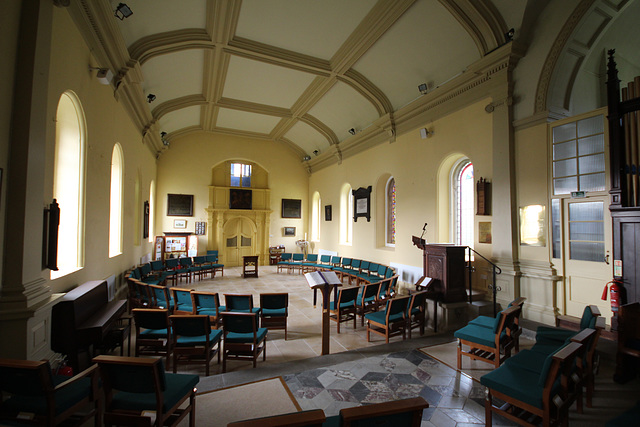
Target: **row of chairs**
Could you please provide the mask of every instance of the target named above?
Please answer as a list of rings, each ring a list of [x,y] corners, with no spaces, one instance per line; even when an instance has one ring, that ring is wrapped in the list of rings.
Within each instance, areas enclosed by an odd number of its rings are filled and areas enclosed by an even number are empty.
[[[412,329],[420,327],[420,335],[424,334],[426,319],[426,301],[428,292],[424,291],[414,293],[409,296],[400,297],[394,292],[390,294],[391,285],[383,288],[382,284],[393,283],[393,278],[377,283],[372,283],[361,286],[346,287],[339,290],[335,299],[329,303],[330,319],[337,323],[337,332],[340,333],[340,323],[353,320],[353,326],[356,330],[357,317],[360,317],[362,326],[367,322],[367,341],[370,341],[370,332],[384,336],[387,344],[390,337],[401,334],[406,339],[407,330],[410,339]]]
[[[579,413],[583,413],[583,389],[586,389],[586,400],[588,408],[592,406],[592,397],[594,390],[594,378],[597,365],[595,354],[598,340],[604,325],[604,320],[596,306],[587,306],[583,313],[579,331],[546,327],[539,327],[536,332],[536,341],[534,346],[504,360],[498,368],[481,377],[481,383],[487,387],[487,396],[485,401],[486,425],[491,425],[494,412],[521,425],[537,425],[541,421],[544,426],[555,424],[568,424],[568,410],[575,401]],[[499,400],[499,405],[494,401],[495,397]]]
[[[350,285],[353,284],[359,285],[369,283],[375,283],[393,276],[395,272],[393,268],[380,264],[368,261],[344,257],[327,255],[309,254],[305,255],[302,253],[283,253],[281,257],[281,261],[277,263],[277,271],[297,272],[304,273],[317,270],[327,270],[334,271],[343,282],[346,277]]]
[[[195,406],[196,386],[199,381],[198,375],[165,373],[162,359],[152,358],[140,358],[100,355],[93,359],[94,365],[72,377],[53,374],[49,361],[37,361],[0,359],[0,425],[65,425],[70,421],[75,425],[82,425],[91,420],[95,426],[108,425],[177,425],[189,414],[189,427],[195,427]]]
[[[136,308],[132,310],[136,330],[135,356],[150,355],[166,357],[167,367],[171,366],[173,360],[173,372],[176,373],[179,363],[189,364],[199,361],[205,364],[206,375],[208,376],[210,363],[217,354],[218,364],[222,356],[222,371],[226,373],[226,361],[231,359],[252,361],[255,369],[260,353],[266,361],[266,343],[268,328],[259,327],[258,313],[252,312],[222,312],[220,317],[221,321],[221,329],[212,328],[212,321],[207,314],[170,315],[167,309]]]
[[[213,279],[218,271],[223,277],[224,271],[224,265],[218,263],[218,257],[214,254],[200,256],[175,258],[169,258],[164,261],[157,260],[135,267],[130,271],[129,276],[145,283],[155,285],[164,285],[169,281],[175,284],[183,279],[189,284],[194,278],[203,279],[209,274]]]
[[[221,306],[219,294],[214,292],[198,291],[184,288],[149,285],[133,279],[129,279],[129,307],[134,308],[158,308],[168,310],[169,314],[184,315],[205,315],[209,316],[213,329],[217,329],[222,323],[222,312],[236,312],[255,313],[259,318],[261,324],[271,329],[284,329],[286,341],[287,337],[288,299],[288,293],[261,293],[258,307],[254,306],[253,294],[223,294],[226,303]]]

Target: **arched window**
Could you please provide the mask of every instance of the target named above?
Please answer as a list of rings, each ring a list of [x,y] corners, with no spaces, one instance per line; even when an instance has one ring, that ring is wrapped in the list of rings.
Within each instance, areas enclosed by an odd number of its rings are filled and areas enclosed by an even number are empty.
[[[149,242],[154,242],[154,236],[155,230],[154,232],[155,220],[154,222],[155,214],[155,181],[152,180],[150,184],[149,205],[149,234],[148,238]]]
[[[86,135],[84,114],[80,103],[75,94],[68,92],[61,95],[56,112],[56,139],[54,169],[54,182],[53,195],[61,209],[58,238],[58,271],[51,271],[51,279],[66,275],[83,267],[84,211],[85,158]]]
[[[352,245],[352,232],[353,210],[353,200],[352,189],[349,184],[346,184],[342,187],[340,199],[340,244]]]
[[[395,245],[396,225],[396,194],[395,179],[392,177],[387,181],[385,201],[385,222],[386,226],[385,239],[387,245]]]
[[[473,248],[474,244],[474,223],[475,219],[474,208],[474,181],[473,166],[469,159],[463,159],[454,165],[451,176],[452,183],[453,219],[453,240],[456,245],[469,246]]]
[[[113,150],[111,164],[111,178],[110,201],[110,215],[109,238],[109,257],[113,257],[122,253],[122,238],[123,234],[122,230],[123,188],[124,162],[122,150],[120,144],[116,143]]]
[[[321,210],[321,199],[319,193],[315,192],[312,199],[311,224],[311,241],[320,241],[320,232]]]

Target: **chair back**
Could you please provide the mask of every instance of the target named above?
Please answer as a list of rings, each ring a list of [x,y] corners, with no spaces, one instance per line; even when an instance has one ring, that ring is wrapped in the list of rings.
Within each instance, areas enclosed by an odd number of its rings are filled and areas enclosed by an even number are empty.
[[[296,253],[292,254],[292,261],[297,262],[302,262],[304,259],[304,254],[302,253]]]
[[[329,255],[321,255],[320,258],[320,263],[325,264],[330,264],[331,262],[331,256]]]
[[[353,259],[351,258],[347,258],[343,257],[342,260],[341,264],[342,268],[347,269],[351,267]]]
[[[380,282],[376,282],[378,283],[374,283],[368,284],[363,286],[362,295],[362,301],[364,302],[371,301],[377,298],[380,288]]]
[[[177,258],[169,258],[165,261],[165,265],[167,269],[172,270],[178,268],[179,264],[179,259]]]
[[[218,250],[207,250],[207,256],[215,256],[217,262],[218,254]]]
[[[242,334],[253,334],[255,340],[257,330],[258,318],[256,313],[225,312],[222,317],[223,327],[225,338],[229,333]]]
[[[379,264],[371,262],[370,261],[368,269],[368,274],[372,275],[373,274],[377,274],[377,269],[378,271]]]
[[[166,329],[170,332],[169,315],[168,310],[164,309],[149,309],[137,308],[132,310],[136,327],[137,328],[156,330],[161,330]]]
[[[225,299],[225,303],[227,311],[245,311],[250,312],[253,308],[253,294],[224,294]]]
[[[282,253],[281,257],[281,261],[288,261],[292,259],[292,253]]]
[[[53,393],[53,383],[50,365],[48,361],[35,361],[4,359],[0,359],[0,392],[4,392],[15,395],[24,396],[42,396]]]
[[[193,312],[193,303],[190,289],[172,287],[170,289],[173,297],[175,310],[179,311],[188,312]]]
[[[339,256],[332,256],[331,259],[330,263],[335,267],[336,267],[340,266],[342,258]]]
[[[377,274],[381,277],[386,277],[387,267],[383,265],[379,265],[377,270]]]
[[[263,309],[271,309],[269,310],[288,308],[288,293],[260,293],[260,307]]]
[[[352,259],[351,264],[351,269],[354,270],[358,270],[360,269],[361,261],[362,260],[356,259]]]
[[[410,300],[407,311],[407,315],[411,315],[414,310],[418,308],[423,311],[425,305],[428,293],[428,291],[420,291],[422,292],[417,292],[411,295]]]
[[[101,375],[106,393],[115,390],[132,393],[145,393],[156,394],[156,384],[160,390],[164,391],[166,387],[164,363],[162,359],[150,358],[119,358],[115,356],[99,355],[92,360],[100,367]],[[128,359],[131,363],[124,363],[124,359]]]
[[[155,260],[150,262],[151,268],[154,271],[160,271],[164,270],[164,265],[162,261],[163,260]]]
[[[318,260],[318,255],[316,254],[307,254],[306,259],[307,263],[308,262],[316,263]]]
[[[188,268],[192,266],[193,265],[193,261],[191,257],[181,257],[183,258],[179,258],[179,264],[181,267]]]
[[[396,293],[396,288],[399,276],[397,275],[395,275],[391,277],[391,281],[389,287],[388,293],[391,297],[392,296]]]
[[[163,286],[153,285],[149,284],[148,287],[152,294],[155,301],[155,306],[159,308],[167,309],[171,309],[172,307],[170,296],[167,288]]]
[[[360,263],[360,271],[364,273],[368,271],[371,263],[368,261],[364,261],[363,259]]]
[[[202,264],[206,262],[206,257],[204,256],[197,256],[193,257],[193,263],[197,265]]]
[[[340,289],[338,293],[338,304],[341,305],[353,302],[355,304],[359,290],[359,286],[349,287]]]
[[[195,291],[191,292],[193,306],[196,308],[196,314],[203,310],[215,310],[217,311],[220,305],[219,302],[219,297],[217,293],[201,292]]]
[[[405,314],[409,301],[410,297],[399,297],[390,299],[387,305],[386,310],[386,317],[388,321],[400,320],[405,318]]]
[[[218,258],[218,256],[216,255],[206,255],[204,258],[206,263],[216,263]]]
[[[383,299],[388,297],[389,286],[390,286],[392,279],[390,278],[386,278],[388,279],[381,280],[379,283],[380,286],[379,291],[378,297],[379,299]]]
[[[192,337],[197,337],[204,336],[209,337],[211,330],[209,316],[205,315],[172,315],[170,318],[171,325],[175,341],[179,336]]]
[[[130,277],[137,280],[141,280],[142,277],[141,276],[140,271],[138,267],[135,267],[130,271],[129,276]]]
[[[151,263],[145,263],[139,267],[139,270],[142,278],[148,275],[152,272],[152,268],[150,264]]]

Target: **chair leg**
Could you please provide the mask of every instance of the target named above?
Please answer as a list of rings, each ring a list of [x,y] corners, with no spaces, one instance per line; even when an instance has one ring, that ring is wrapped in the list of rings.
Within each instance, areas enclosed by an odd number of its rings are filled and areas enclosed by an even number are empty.
[[[190,403],[191,409],[189,415],[189,426],[191,427],[195,427],[195,406],[196,402],[195,395],[195,391],[193,391],[190,397]]]
[[[457,369],[462,369],[462,352],[461,348],[462,344],[461,341],[458,341],[457,356]]]
[[[487,393],[485,399],[485,426],[487,427],[491,427],[492,425],[492,397],[490,393],[490,390],[487,390]]]

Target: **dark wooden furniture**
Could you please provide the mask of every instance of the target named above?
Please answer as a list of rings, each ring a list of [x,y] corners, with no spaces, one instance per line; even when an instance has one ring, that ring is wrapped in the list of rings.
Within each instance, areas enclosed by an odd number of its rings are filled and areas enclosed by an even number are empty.
[[[51,332],[51,350],[67,355],[69,363],[75,373],[89,366],[91,358],[96,349],[100,348],[108,336],[117,327],[116,323],[127,310],[127,300],[108,301],[107,281],[89,281],[68,292],[52,309]]]
[[[616,370],[614,376],[614,380],[619,383],[625,383],[636,376],[640,365],[640,303],[636,302],[631,304],[627,304],[620,307],[619,320],[618,341],[618,345],[616,361]]]
[[[614,278],[622,282],[626,293],[626,303],[640,302],[640,267],[636,253],[640,248],[640,199],[637,168],[640,145],[637,131],[631,131],[632,127],[637,129],[638,123],[637,118],[627,115],[640,110],[640,99],[637,95],[640,91],[640,77],[636,77],[623,91],[621,100],[620,82],[614,56],[615,50],[609,50],[607,90],[610,154],[610,172],[611,176],[610,205],[613,227],[612,233],[614,268]],[[611,329],[617,329],[617,320],[614,312]]]
[[[243,256],[243,278],[252,277],[258,277],[258,256]]]

